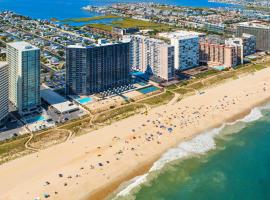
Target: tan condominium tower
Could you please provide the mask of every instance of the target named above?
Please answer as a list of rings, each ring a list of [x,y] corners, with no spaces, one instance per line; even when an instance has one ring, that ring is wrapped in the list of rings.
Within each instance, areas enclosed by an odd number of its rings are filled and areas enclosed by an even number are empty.
[[[130,65],[133,70],[137,70],[142,72],[146,72],[160,79],[168,81],[174,78],[174,47],[168,44],[162,40],[140,35],[130,35],[124,37],[124,40],[130,40]]]

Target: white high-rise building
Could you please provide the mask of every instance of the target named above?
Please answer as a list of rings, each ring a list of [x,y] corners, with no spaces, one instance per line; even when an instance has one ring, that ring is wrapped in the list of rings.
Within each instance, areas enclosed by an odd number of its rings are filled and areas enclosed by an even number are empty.
[[[142,72],[146,72],[164,80],[169,80],[174,78],[174,47],[161,40],[148,37],[140,35],[132,35],[125,38],[126,39],[130,39],[130,56],[131,66],[133,70],[137,70]]]
[[[4,62],[0,62],[0,126],[2,126],[6,119],[8,115],[9,111],[9,102],[8,97],[9,93],[8,82],[8,71],[9,71],[8,67],[8,63]]]
[[[37,109],[40,105],[40,49],[26,42],[15,42],[7,44],[7,59],[9,66],[9,99],[11,103],[15,106],[20,114],[25,114]]]
[[[175,69],[180,70],[184,70],[195,67],[199,66],[199,37],[205,35],[200,33],[185,31],[175,31],[177,32],[164,33],[160,33],[159,36],[162,37],[169,39],[171,41],[171,45],[174,46],[175,50],[175,58],[174,56],[175,62]]]
[[[252,35],[246,34],[245,33],[241,36],[243,37],[236,37],[230,38],[225,40],[225,44],[229,46],[234,46],[236,47],[236,51],[238,58],[238,64],[243,64],[244,57],[255,53],[256,51],[256,37]]]

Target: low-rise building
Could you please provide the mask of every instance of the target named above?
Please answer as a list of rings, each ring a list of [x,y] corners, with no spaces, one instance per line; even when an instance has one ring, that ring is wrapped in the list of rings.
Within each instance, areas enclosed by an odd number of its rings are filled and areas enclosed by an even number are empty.
[[[73,103],[52,90],[52,89],[43,85],[41,88],[41,98],[48,104],[59,114],[67,114],[79,110],[79,107]]]

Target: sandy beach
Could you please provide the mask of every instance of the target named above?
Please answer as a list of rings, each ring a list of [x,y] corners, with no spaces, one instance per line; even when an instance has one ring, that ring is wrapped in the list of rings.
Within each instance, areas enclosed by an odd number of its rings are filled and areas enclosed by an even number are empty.
[[[90,133],[30,155],[12,161],[0,166],[0,200],[19,200],[43,199],[47,195],[47,199],[72,200],[94,200],[103,199],[117,188],[119,184],[141,174],[145,173],[160,156],[169,149],[176,146],[183,140],[187,140],[204,131],[221,125],[226,122],[236,120],[249,113],[252,108],[266,102],[270,99],[270,69],[266,69],[219,85],[205,90],[199,94],[187,97],[178,102],[173,99],[169,104],[152,109],[146,114],[139,114]]]

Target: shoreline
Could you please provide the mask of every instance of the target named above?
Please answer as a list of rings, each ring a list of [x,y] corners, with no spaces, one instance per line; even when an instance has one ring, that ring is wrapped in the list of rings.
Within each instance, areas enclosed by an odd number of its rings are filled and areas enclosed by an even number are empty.
[[[105,186],[93,192],[95,194],[92,194],[81,200],[100,200],[107,199],[111,196],[110,195],[114,193],[116,189],[117,189],[123,184],[125,185],[126,182],[140,175],[144,174],[150,170],[152,166],[152,165],[158,158],[157,156],[156,159],[154,159],[148,163],[145,163],[138,167],[138,169],[136,169],[128,174],[123,175],[123,177],[119,177],[119,179],[114,181],[115,182],[111,183],[107,186]]]
[[[101,188],[97,191],[90,195],[86,198],[81,200],[93,200],[91,199],[100,200],[107,199],[111,200],[113,195],[113,197],[124,189],[130,184],[129,181],[130,181],[134,178],[138,177],[150,172],[149,170],[153,167],[153,165],[167,152],[163,152],[162,154],[158,156],[154,159],[153,160],[143,164],[143,166],[137,167],[140,169],[136,169],[135,172],[131,172],[123,177],[121,177],[113,183],[111,183],[107,186],[105,186]],[[229,123],[233,123],[238,121],[249,115],[253,109],[257,108],[266,104],[270,102],[270,97],[267,99],[263,100],[257,104],[256,104],[248,109],[232,117],[223,123],[222,124],[218,124],[212,127],[207,128],[205,131],[196,133],[192,136],[181,141],[176,146],[172,146],[171,148],[166,151],[168,151],[171,149],[177,148],[177,146],[184,142],[189,141],[198,136],[212,130],[216,128],[220,128],[223,125],[225,125]],[[178,160],[187,159],[185,158],[181,158],[173,160],[168,162],[172,162]],[[159,169],[153,171],[157,171],[162,170],[162,168],[166,165],[164,165]]]
[[[205,94],[189,96],[178,102],[157,107],[149,111],[148,115],[139,114],[112,124],[101,129],[38,152],[15,160],[0,166],[0,174],[1,178],[0,185],[0,199],[9,200],[26,200],[49,193],[51,199],[93,199],[97,200],[105,198],[112,194],[121,185],[134,177],[147,173],[154,163],[167,151],[179,145],[182,141],[187,141],[200,134],[227,123],[233,122],[249,114],[252,109],[270,101],[270,69],[266,68],[253,74],[247,75],[235,80],[231,80],[211,88],[204,89]]]

